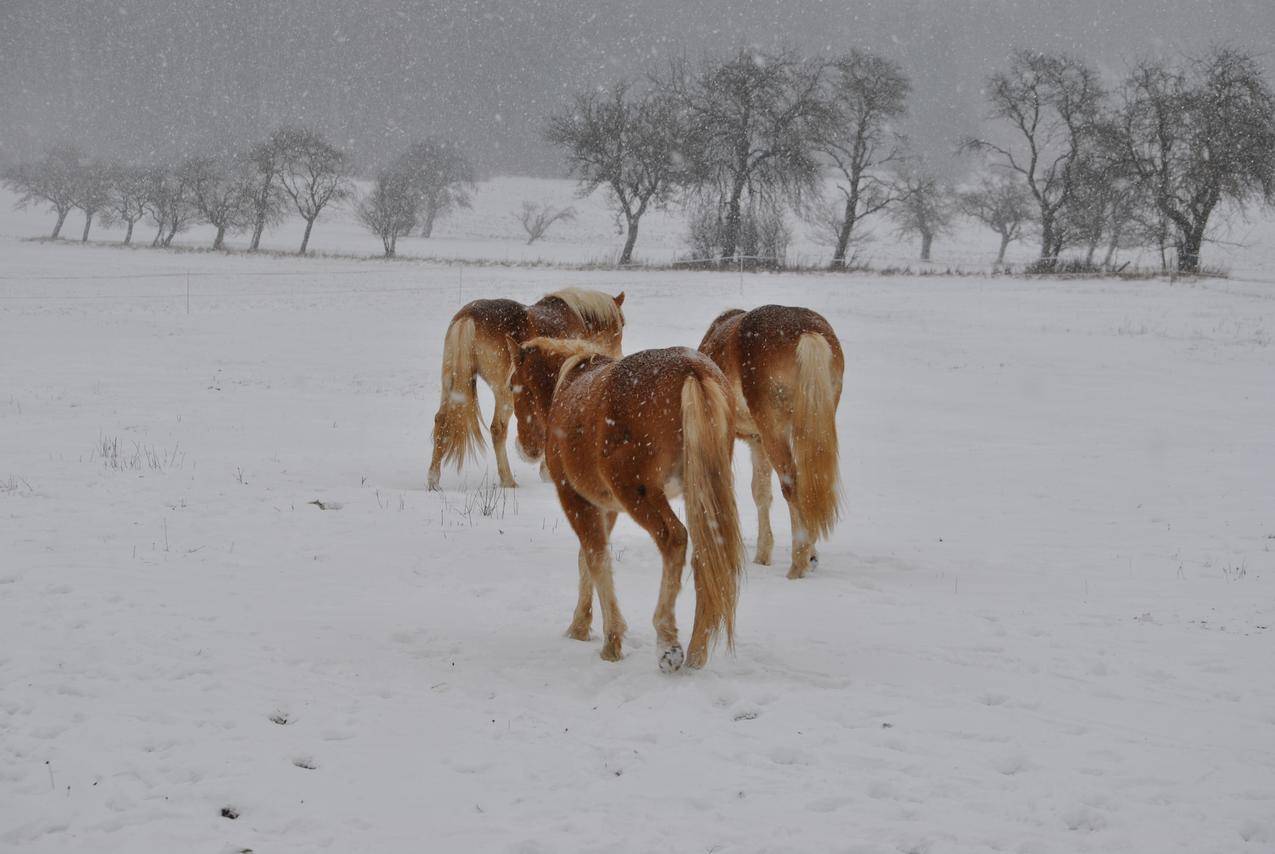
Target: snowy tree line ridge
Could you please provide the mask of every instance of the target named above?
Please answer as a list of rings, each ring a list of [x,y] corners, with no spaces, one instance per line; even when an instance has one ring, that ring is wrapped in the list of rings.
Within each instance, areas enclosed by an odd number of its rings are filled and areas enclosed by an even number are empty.
[[[832,269],[851,267],[865,222],[888,217],[901,235],[918,238],[922,261],[959,215],[976,220],[1000,236],[999,266],[1012,242],[1034,238],[1040,247],[1034,271],[1062,270],[1064,252],[1075,252],[1065,269],[1112,269],[1122,248],[1155,247],[1163,267],[1198,273],[1201,247],[1219,211],[1275,202],[1275,97],[1251,53],[1223,46],[1202,56],[1137,62],[1124,79],[1108,83],[1081,57],[1020,50],[984,84],[989,111],[983,134],[964,139],[960,149],[975,160],[971,176],[957,186],[933,173],[899,129],[913,86],[898,62],[858,49],[834,58],[746,50],[695,64],[679,59],[637,81],[620,81],[584,92],[545,122],[544,137],[562,150],[583,196],[604,189],[625,236],[618,263],[630,264],[645,212],[677,206],[686,214],[688,255],[707,266],[748,262],[783,266],[791,212],[813,226],[830,248]],[[251,233],[250,249],[258,249],[263,232],[293,211],[307,223],[299,251],[305,252],[314,222],[329,205],[351,201],[359,223],[381,238],[386,256],[394,256],[398,237],[418,231],[425,237],[448,212],[469,205],[475,184],[475,168],[457,146],[435,138],[417,142],[376,173],[364,194],[354,190],[352,157],[311,128],[282,128],[244,152],[144,167],[87,160],[69,145],[52,148],[41,160],[7,169],[3,179],[24,204],[46,204],[56,215],[55,238],[72,209],[84,212],[84,241],[95,219],[126,225],[125,243],[141,221],[156,228],[152,244],[165,246],[194,222],[213,225],[218,249],[229,231]],[[574,209],[524,202],[519,220],[532,243],[557,222],[575,217]]]

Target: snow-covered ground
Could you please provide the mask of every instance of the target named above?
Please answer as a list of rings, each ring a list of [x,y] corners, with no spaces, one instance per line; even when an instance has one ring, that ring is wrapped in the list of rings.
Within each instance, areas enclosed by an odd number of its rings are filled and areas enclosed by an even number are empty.
[[[424,851],[1269,852],[1275,850],[1275,284],[1244,279],[1198,283],[597,272],[155,252],[24,242],[44,218],[0,214],[0,852],[409,852]],[[848,355],[840,421],[848,513],[808,580],[786,581],[787,512],[776,504],[776,567],[748,567],[734,657],[719,649],[706,671],[660,675],[649,621],[658,582],[658,553],[643,532],[622,519],[614,541],[620,603],[632,628],[622,663],[601,662],[597,646],[562,638],[575,600],[576,546],[548,485],[515,459],[521,486],[484,512],[484,470],[446,474],[442,494],[423,491],[443,329],[455,308],[480,294],[529,300],[564,284],[628,292],[626,350],[695,343],[720,309],[774,301],[811,306],[833,321]],[[315,228],[317,249],[374,252],[374,242],[338,220]],[[560,259],[603,257],[611,237],[564,230]],[[446,240],[480,239],[482,204],[450,225]],[[736,465],[746,539],[756,530],[742,451]],[[494,258],[514,240],[497,236],[471,253]],[[678,605],[684,632],[693,611],[689,587]]]

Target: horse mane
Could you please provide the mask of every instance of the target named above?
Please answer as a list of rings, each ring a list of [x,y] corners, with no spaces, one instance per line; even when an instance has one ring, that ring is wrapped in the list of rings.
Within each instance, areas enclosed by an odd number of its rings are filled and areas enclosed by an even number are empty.
[[[622,312],[612,296],[600,291],[568,287],[558,290],[546,295],[545,299],[552,298],[560,299],[586,326],[592,329],[609,329],[617,331],[623,327],[624,323]]]
[[[558,339],[546,337],[538,337],[529,340],[520,346],[525,350],[535,348],[547,354],[563,358],[564,362],[559,370],[555,386],[555,394],[564,377],[582,361],[600,356],[611,357],[605,350],[591,342],[579,339]]]

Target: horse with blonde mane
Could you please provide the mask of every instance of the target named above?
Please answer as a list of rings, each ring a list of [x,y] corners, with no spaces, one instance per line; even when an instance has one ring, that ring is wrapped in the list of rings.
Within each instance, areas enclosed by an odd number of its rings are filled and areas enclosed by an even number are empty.
[[[757,506],[759,531],[755,562],[770,565],[774,539],[770,524],[771,467],[778,473],[782,493],[790,508],[793,536],[792,561],[788,578],[801,578],[818,563],[814,541],[831,533],[840,513],[838,446],[835,419],[843,382],[844,357],[838,338],[825,318],[806,308],[767,305],[750,311],[730,310],[719,316],[710,327],[698,349],[717,364],[728,379],[736,401],[736,433],[750,446],[753,468],[752,492]]]
[[[520,449],[528,458],[543,456],[567,518],[580,542],[578,599],[567,636],[580,640],[590,639],[594,590],[602,613],[604,660],[620,660],[626,625],[616,600],[607,540],[620,512],[625,512],[654,538],[663,558],[663,575],[653,620],[658,640],[658,667],[665,672],[676,671],[685,663],[697,669],[707,663],[710,645],[721,630],[733,649],[735,614],[744,553],[734,495],[731,462],[735,427],[731,391],[723,374],[707,357],[686,348],[643,351],[618,360],[585,342],[535,338],[520,346],[508,384],[515,401]],[[685,655],[678,639],[675,609],[689,542],[697,602],[690,643]],[[687,525],[682,524],[668,502],[680,492],[685,494]]]
[[[464,306],[450,321],[444,344],[440,405],[434,420],[433,453],[428,476],[428,488],[438,489],[443,462],[461,468],[467,458],[478,456],[483,445],[475,381],[480,375],[495,394],[495,410],[490,428],[500,482],[502,487],[516,487],[505,447],[509,419],[513,411],[513,397],[506,382],[518,344],[536,337],[584,339],[611,356],[620,357],[624,318],[621,308],[625,294],[614,296],[597,291],[567,288],[549,294],[530,307],[508,299],[476,300]]]

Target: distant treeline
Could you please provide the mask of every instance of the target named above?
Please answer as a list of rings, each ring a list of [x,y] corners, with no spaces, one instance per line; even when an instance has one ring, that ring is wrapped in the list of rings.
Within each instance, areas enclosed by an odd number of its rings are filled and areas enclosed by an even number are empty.
[[[789,212],[811,224],[830,248],[832,269],[851,266],[867,221],[885,216],[903,236],[918,237],[923,261],[960,214],[972,218],[1000,235],[999,266],[1010,243],[1034,237],[1040,248],[1035,271],[1055,271],[1065,250],[1077,253],[1068,269],[1111,268],[1120,249],[1154,247],[1163,266],[1196,273],[1211,221],[1219,209],[1275,202],[1275,99],[1251,53],[1220,47],[1203,56],[1140,62],[1125,79],[1109,87],[1083,58],[1021,50],[984,85],[989,108],[985,134],[962,141],[961,150],[976,159],[971,176],[957,188],[932,172],[897,128],[907,112],[912,81],[896,62],[860,49],[835,58],[741,50],[727,58],[675,62],[636,81],[620,81],[579,94],[568,108],[547,118],[544,136],[562,149],[583,195],[604,187],[626,234],[618,263],[630,263],[646,211],[679,206],[688,218],[689,257],[704,264],[782,265],[789,240]],[[441,216],[470,204],[475,169],[455,145],[435,139],[418,142],[377,173],[368,192],[355,193],[349,155],[312,130],[284,127],[245,152],[142,167],[88,160],[70,146],[55,147],[40,161],[10,168],[3,178],[24,204],[47,204],[56,214],[55,238],[72,209],[84,212],[84,240],[95,218],[126,225],[126,243],[140,221],[156,227],[152,244],[164,246],[191,223],[210,223],[219,249],[227,232],[251,232],[251,249],[290,208],[306,221],[303,254],[315,221],[327,205],[354,198],[356,216],[394,255],[398,238],[416,231],[427,237]],[[524,201],[520,219],[531,242],[574,211]]]

